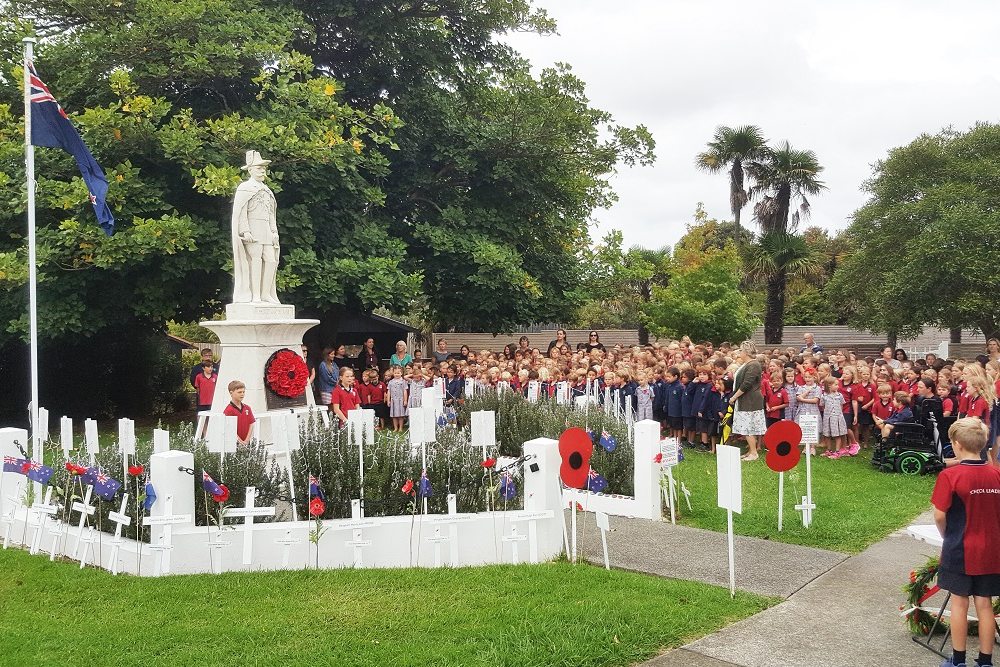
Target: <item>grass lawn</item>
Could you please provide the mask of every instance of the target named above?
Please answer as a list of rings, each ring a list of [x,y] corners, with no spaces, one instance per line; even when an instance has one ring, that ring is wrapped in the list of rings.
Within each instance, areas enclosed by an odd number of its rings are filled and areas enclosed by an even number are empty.
[[[50,561],[18,550],[0,551],[0,616],[5,630],[0,635],[0,664],[7,665],[328,665],[346,666],[509,665],[627,666],[762,610],[778,601],[741,592],[733,601],[724,588],[560,562],[541,565],[429,570],[351,570],[182,576],[148,579],[113,576],[98,570]]]
[[[857,553],[896,530],[930,507],[930,495],[936,478],[932,475],[917,477],[879,472],[870,466],[870,450],[864,450],[857,457],[831,460],[816,456],[812,458],[813,500],[816,505],[812,527],[807,529],[802,526],[801,514],[793,509],[805,493],[805,459],[792,471],[785,474],[785,497],[783,531],[777,531],[778,475],[765,466],[762,453],[760,461],[743,464],[743,514],[734,516],[734,531],[738,534],[828,549],[848,553]],[[676,470],[691,492],[692,511],[688,512],[682,498],[683,523],[717,531],[726,531],[726,512],[717,508],[716,458],[712,455],[685,449],[685,459]]]

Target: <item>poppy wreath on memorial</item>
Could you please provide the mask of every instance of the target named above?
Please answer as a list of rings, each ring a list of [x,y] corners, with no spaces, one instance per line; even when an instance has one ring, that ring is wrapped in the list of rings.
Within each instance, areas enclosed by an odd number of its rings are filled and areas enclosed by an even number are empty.
[[[308,383],[308,369],[304,361],[299,354],[290,349],[286,348],[278,351],[271,355],[265,365],[264,379],[268,388],[277,395],[288,398],[297,398],[303,394]]]

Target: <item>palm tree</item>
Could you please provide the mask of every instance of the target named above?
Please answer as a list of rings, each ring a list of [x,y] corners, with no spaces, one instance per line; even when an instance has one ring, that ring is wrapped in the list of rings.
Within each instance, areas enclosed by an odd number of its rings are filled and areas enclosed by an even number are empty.
[[[671,250],[669,246],[664,246],[658,249],[644,248],[640,246],[634,246],[625,254],[625,263],[635,269],[642,269],[633,272],[633,277],[627,281],[629,289],[638,299],[640,312],[643,305],[652,301],[653,287],[665,287],[668,281],[671,264]],[[638,330],[639,344],[644,346],[649,344],[649,332],[644,320],[640,316],[637,325]]]
[[[749,202],[749,195],[745,188],[745,179],[744,166],[760,159],[766,150],[766,140],[757,126],[748,125],[732,128],[724,125],[717,128],[712,140],[708,144],[708,150],[699,154],[696,159],[696,165],[699,169],[712,173],[716,173],[729,166],[730,184],[730,204],[735,226],[735,236],[738,242],[742,237],[740,222],[742,209]]]
[[[747,280],[766,285],[764,330],[766,344],[780,344],[782,338],[786,288],[789,277],[808,276],[822,269],[823,257],[802,236],[780,231],[772,231],[763,234],[758,242],[740,249]]]
[[[765,316],[765,340],[767,344],[781,344],[786,285],[789,267],[787,260],[791,257],[781,253],[796,247],[809,248],[808,244],[794,233],[801,218],[809,216],[810,206],[808,197],[820,193],[826,186],[816,177],[823,169],[813,151],[793,149],[786,140],[777,149],[768,149],[760,159],[748,164],[747,171],[753,182],[750,194],[761,198],[753,209],[762,232],[761,245],[773,258],[771,271],[766,278],[767,290]],[[793,201],[798,203],[797,210],[789,216]],[[788,238],[798,239],[795,243]]]

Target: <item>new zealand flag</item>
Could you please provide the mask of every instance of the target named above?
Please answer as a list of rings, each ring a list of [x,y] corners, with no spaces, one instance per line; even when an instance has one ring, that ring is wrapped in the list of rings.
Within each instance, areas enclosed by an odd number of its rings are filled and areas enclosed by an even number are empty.
[[[106,202],[108,182],[103,171],[60,106],[39,77],[32,64],[29,64],[31,113],[31,144],[35,146],[61,148],[74,157],[89,191],[89,196],[100,225],[108,236],[114,232],[115,219]]]
[[[431,483],[427,476],[426,470],[423,470],[419,481],[419,486],[418,493],[420,498],[428,498],[432,496],[433,492]]]
[[[318,478],[312,475],[309,475],[309,497],[319,498],[322,502],[326,500],[325,495],[321,487],[321,484]]]
[[[596,493],[601,493],[607,488],[608,484],[607,480],[595,470],[591,468],[588,475],[587,489]]]

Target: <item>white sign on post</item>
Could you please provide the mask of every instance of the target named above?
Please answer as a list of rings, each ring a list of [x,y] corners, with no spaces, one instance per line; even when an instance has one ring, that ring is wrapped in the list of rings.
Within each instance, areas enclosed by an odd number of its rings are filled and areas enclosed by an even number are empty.
[[[159,429],[154,429],[153,434],[154,453],[161,453],[166,452],[170,449],[169,440],[169,433],[167,430]]]
[[[468,378],[465,380],[464,393],[464,397],[466,400],[470,400],[475,397],[476,391],[476,380],[472,378]]]
[[[136,451],[136,440],[133,420],[126,418],[120,418],[118,425],[118,442],[119,452],[124,456],[134,456]]]
[[[69,453],[74,449],[73,436],[73,427],[72,418],[64,416],[60,420],[60,442],[65,458],[69,458]]]
[[[425,409],[421,407],[412,407],[408,409],[409,423],[409,442],[412,447],[417,447],[424,442],[425,432],[425,428],[424,424],[425,418]]]
[[[49,414],[47,408],[40,407],[38,410],[38,422],[36,427],[39,435],[39,439],[44,442],[49,440]]]
[[[471,445],[481,447],[483,452],[483,460],[487,458],[487,450],[496,446],[496,415],[495,411],[477,411],[471,413]]]
[[[94,458],[99,452],[99,447],[98,430],[96,421],[92,419],[85,419],[85,439],[87,452],[91,459],[91,465],[94,465]]]
[[[727,528],[730,588],[731,596],[735,598],[735,566],[733,520],[733,512],[742,513],[742,465],[739,448],[725,445],[718,445],[717,451],[718,503],[719,507],[727,510]]]
[[[538,401],[540,392],[540,384],[537,380],[529,381],[527,388],[527,400],[533,403]]]
[[[811,526],[813,511],[816,507],[813,501],[812,493],[811,458],[813,445],[817,444],[819,440],[819,432],[818,425],[819,419],[817,415],[803,415],[797,420],[802,431],[802,442],[805,446],[806,468],[806,493],[800,505],[796,505],[795,509],[802,512],[803,525],[807,528]]]
[[[798,422],[802,432],[802,438],[801,442],[804,444],[818,444],[819,440],[818,419],[818,415],[799,415]]]

